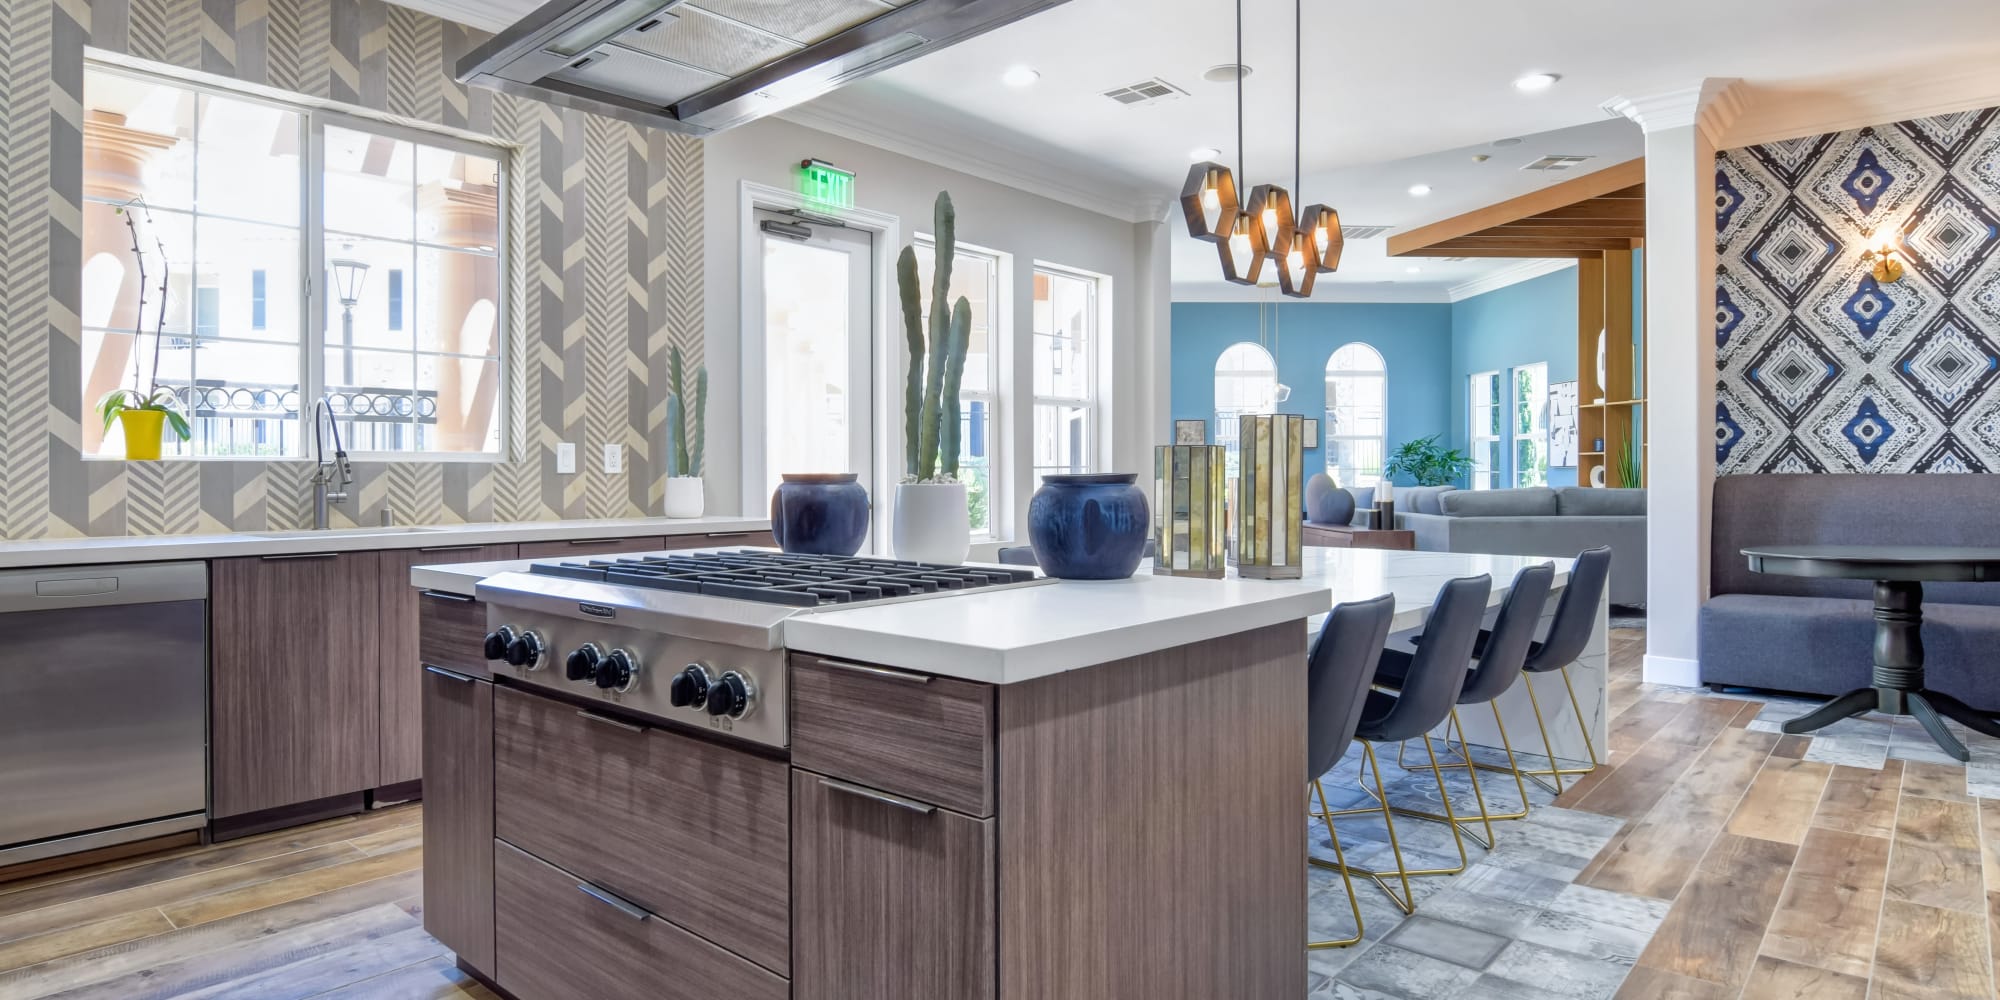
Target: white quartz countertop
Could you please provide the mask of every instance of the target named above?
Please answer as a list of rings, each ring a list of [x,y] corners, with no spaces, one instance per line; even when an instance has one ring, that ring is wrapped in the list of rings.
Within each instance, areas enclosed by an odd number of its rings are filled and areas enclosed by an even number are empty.
[[[989,683],[1013,683],[1289,621],[1303,622],[1343,602],[1393,593],[1397,598],[1396,631],[1421,627],[1444,581],[1458,577],[1490,573],[1494,580],[1493,605],[1501,603],[1517,570],[1547,560],[1533,557],[1309,548],[1304,578],[1290,581],[1245,580],[1232,575],[1220,580],[1152,576],[1148,568],[1123,581],[1061,581],[1044,585],[800,614],[785,622],[785,645],[793,650]],[[527,568],[530,560],[418,567],[412,571],[413,586],[467,596],[487,576]],[[1570,560],[1556,559],[1558,587],[1565,582]]]
[[[404,526],[317,531],[257,532],[202,535],[71,538],[0,542],[0,569],[205,559],[245,556],[393,549],[415,549],[467,545],[768,531],[769,519],[734,516],[711,516],[692,519],[643,518]]]

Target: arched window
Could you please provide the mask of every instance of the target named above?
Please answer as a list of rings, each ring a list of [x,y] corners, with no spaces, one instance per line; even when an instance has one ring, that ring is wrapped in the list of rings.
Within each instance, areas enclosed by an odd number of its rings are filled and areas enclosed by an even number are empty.
[[[1215,366],[1213,443],[1227,447],[1227,489],[1232,498],[1238,469],[1238,416],[1245,414],[1269,413],[1273,410],[1277,381],[1275,364],[1270,354],[1256,344],[1241,341],[1223,351]]]
[[[1328,361],[1325,374],[1325,413],[1324,458],[1328,474],[1342,487],[1372,487],[1379,483],[1385,456],[1386,368],[1383,358],[1372,346],[1351,342],[1335,351]]]

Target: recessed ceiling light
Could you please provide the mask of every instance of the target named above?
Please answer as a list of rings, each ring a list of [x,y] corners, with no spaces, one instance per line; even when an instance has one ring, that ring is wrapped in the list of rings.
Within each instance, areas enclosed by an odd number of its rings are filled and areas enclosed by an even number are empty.
[[[1189,158],[1191,162],[1200,162],[1213,160],[1220,156],[1220,150],[1213,147],[1201,147],[1189,151]]]
[[[1408,188],[1409,195],[1421,197],[1429,195],[1433,189],[1429,185],[1420,183],[1413,185]]]
[[[1422,272],[1422,267],[1413,265],[1405,268],[1405,272],[1411,274],[1417,274]]]
[[[1517,137],[1510,137],[1495,141],[1492,145],[1498,148],[1505,148],[1520,145],[1523,140]]]
[[[1017,88],[1024,88],[1032,85],[1038,81],[1040,76],[1039,72],[1031,67],[1023,66],[1016,66],[1007,70],[1003,75],[1002,80],[1007,86]]]
[[[1246,78],[1254,72],[1253,68],[1246,65],[1234,64],[1221,64],[1210,68],[1203,73],[1203,78],[1209,82],[1220,83],[1234,83],[1240,78]]]
[[[1524,92],[1538,92],[1548,89],[1561,79],[1560,74],[1544,72],[1525,74],[1514,81],[1515,88]]]

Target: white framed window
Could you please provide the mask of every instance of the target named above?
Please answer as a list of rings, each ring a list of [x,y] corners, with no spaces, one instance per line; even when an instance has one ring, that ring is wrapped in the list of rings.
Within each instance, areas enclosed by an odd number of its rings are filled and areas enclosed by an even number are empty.
[[[959,478],[966,483],[973,538],[986,541],[996,537],[995,499],[1003,494],[1005,471],[1002,455],[1006,426],[1001,408],[1002,321],[1004,254],[959,242],[955,251],[948,297],[953,303],[962,295],[968,300],[971,316],[970,339],[960,387],[960,435]],[[922,312],[928,317],[935,270],[935,243],[929,236],[919,236],[914,242],[917,252]]]
[[[1537,363],[1513,368],[1512,414],[1514,486],[1519,487],[1547,486],[1548,482],[1548,380],[1546,363]]]
[[[1226,492],[1232,503],[1240,458],[1238,417],[1247,414],[1269,413],[1274,409],[1277,386],[1277,374],[1273,357],[1259,345],[1240,341],[1226,349],[1216,361],[1214,383],[1214,419],[1212,442],[1226,447]]]
[[[169,455],[188,458],[294,458],[309,455],[313,401],[327,400],[347,451],[364,458],[501,459],[505,450],[505,283],[502,256],[507,156],[505,148],[91,61],[85,68],[85,162],[126,168],[90,171],[85,182],[82,381],[87,407],[111,389],[156,383],[179,396],[195,432],[188,443],[169,442]],[[86,434],[87,454],[114,456],[123,452],[115,429],[107,440]],[[142,263],[148,297],[143,318],[137,308]]]
[[[1498,488],[1504,464],[1501,439],[1505,418],[1501,403],[1501,373],[1495,370],[1471,375],[1469,379],[1468,400],[1472,468],[1471,489],[1488,490]]]
[[[1034,272],[1034,319],[1030,345],[1034,362],[1034,416],[1032,470],[1037,479],[1046,474],[1079,474],[1103,471],[1105,460],[1100,444],[1102,415],[1097,392],[1101,345],[1099,328],[1100,278],[1048,265],[1038,265]]]
[[[1326,470],[1340,487],[1373,487],[1380,482],[1385,459],[1386,389],[1386,365],[1381,355],[1370,345],[1349,342],[1329,357],[1325,372],[1325,425],[1323,447]]]

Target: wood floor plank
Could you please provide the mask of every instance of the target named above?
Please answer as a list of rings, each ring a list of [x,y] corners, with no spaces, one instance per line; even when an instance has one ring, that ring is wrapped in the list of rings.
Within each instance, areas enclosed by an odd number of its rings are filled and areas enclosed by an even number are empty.
[[[1802,759],[1812,743],[1812,738],[1804,735],[1788,734],[1781,738],[1777,747],[1773,752],[1774,756],[1796,759]]]
[[[382,831],[350,840],[349,843],[364,854],[375,855],[391,853],[415,846],[420,846],[422,842],[422,825],[418,823]]]
[[[1976,810],[1971,804],[1905,795],[1900,804],[1887,881],[1888,899],[1978,914],[1985,912],[1984,880]]]
[[[391,997],[401,1000],[498,1000],[497,995],[457,968],[453,956],[445,955],[318,995],[313,1000],[380,1000]]]
[[[1730,724],[1747,705],[1756,704],[1730,699],[1707,698],[1687,702],[1680,714],[1653,739],[1697,747],[1704,747],[1725,729],[1730,728]]]
[[[1963,765],[1950,765],[1918,761],[1906,761],[1901,791],[1905,797],[1914,796],[1933,798],[1955,802],[1972,802],[1967,791],[1967,768]]]
[[[365,937],[350,944],[183,995],[183,1000],[302,1000],[448,953],[444,945],[424,932],[418,925],[385,935]]]
[[[24,968],[82,952],[143,938],[173,930],[173,923],[157,908],[147,908],[76,926],[67,927],[47,933],[18,939],[0,945],[0,972]]]
[[[1972,914],[1891,899],[1884,904],[1880,939],[1875,960],[1872,996],[1880,1000],[1987,1000],[1994,995],[1989,965],[1990,934],[1984,914]]]
[[[135,977],[142,982],[158,978],[160,969],[257,942],[268,941],[294,934],[307,941],[328,921],[403,898],[422,890],[419,873],[407,873],[203,925],[80,953],[13,972],[0,973],[0,1000],[27,1000],[77,991],[100,983]],[[120,997],[115,990],[102,995]]]
[[[1890,840],[1816,827],[1807,833],[1761,948],[1762,955],[1867,981],[1874,956],[1878,923],[1891,848]]]
[[[1557,801],[1567,808],[1636,820],[1650,810],[1699,755],[1702,747],[1683,742],[1656,739],[1642,747],[1573,801],[1566,796]],[[1595,778],[1594,774],[1585,776],[1585,781]]]
[[[1733,1000],[1739,995],[1737,990],[1717,984],[1642,966],[1633,968],[1613,1000]]]
[[[1720,834],[1636,964],[1733,988],[1741,988],[1750,974],[1766,928],[1779,899],[1797,849],[1791,845],[1725,834]]]
[[[1979,831],[1982,848],[1982,865],[1985,890],[1989,893],[2000,892],[2000,799],[1978,799],[1977,803],[1979,810]]]
[[[1745,1000],[1868,1000],[1868,981],[1864,978],[1857,978],[1821,969],[1791,963],[1766,956],[1759,956],[1741,996]]]
[[[422,848],[418,846],[376,856],[361,855],[359,860],[312,870],[194,899],[162,908],[175,927],[189,927],[282,903],[312,897],[336,889],[402,873],[419,871],[422,861]]]
[[[1614,754],[1633,752],[1656,735],[1682,712],[1683,706],[1676,703],[1641,698],[1614,719],[1608,729],[1608,744]]]
[[[1603,864],[1583,877],[1584,885],[1671,901],[1678,893],[1763,767],[1778,738],[1772,734],[1727,728],[1660,797],[1658,803],[1620,838]]]
[[[1774,757],[1768,761],[1751,784],[1729,821],[1727,829],[1736,835],[1797,844],[1802,842],[1818,806],[1831,771],[1831,765],[1797,759]]]
[[[1894,837],[1904,761],[1891,758],[1881,770],[1838,765],[1834,767],[1820,805],[1811,825],[1865,836]]]
[[[246,863],[86,897],[0,917],[0,943],[83,925],[137,910],[169,906],[193,898],[265,882],[273,879],[366,856],[344,843],[336,843]]]

